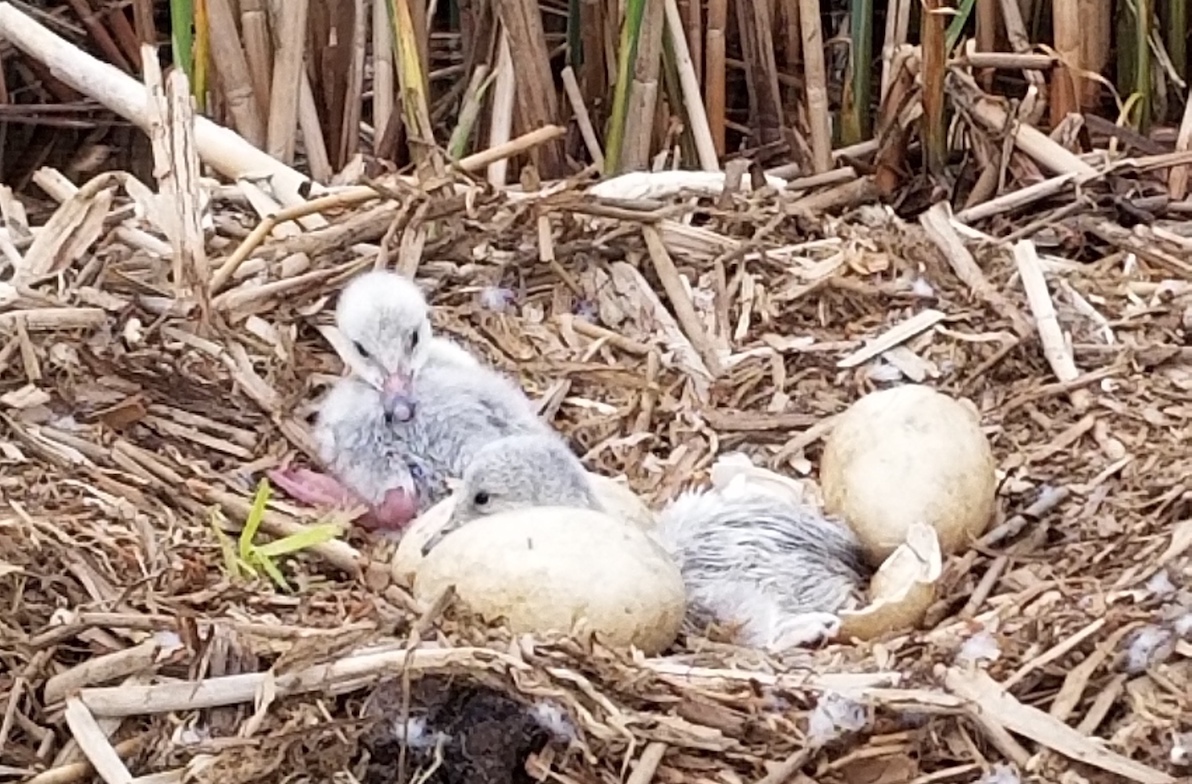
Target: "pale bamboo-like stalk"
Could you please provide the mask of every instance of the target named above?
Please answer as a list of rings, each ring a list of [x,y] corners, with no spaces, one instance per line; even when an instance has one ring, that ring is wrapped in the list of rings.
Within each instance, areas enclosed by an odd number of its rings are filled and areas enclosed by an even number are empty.
[[[1081,59],[1083,68],[1090,73],[1101,73],[1108,63],[1113,44],[1113,25],[1112,0],[1080,0],[1080,15],[1083,25],[1080,39],[1081,47]],[[1102,86],[1094,79],[1080,79],[1079,101],[1082,108],[1095,105]]]
[[[325,136],[314,100],[313,89],[305,67],[300,71],[300,80],[298,100],[298,124],[302,134],[307,163],[312,176],[317,182],[329,183],[334,173],[326,147]]]
[[[705,101],[710,129],[718,158],[726,152],[726,47],[728,15],[728,0],[708,0],[708,26],[705,45],[706,53],[705,78]]]
[[[373,89],[372,106],[375,131],[373,142],[374,152],[378,152],[382,145],[384,130],[388,125],[395,106],[395,74],[393,58],[393,40],[386,0],[373,0],[372,42],[373,48]]]
[[[210,44],[213,59],[218,63],[217,71],[226,103],[236,129],[252,144],[261,146],[265,139],[265,126],[260,113],[260,106],[254,91],[246,57],[242,49],[230,0],[207,0],[210,29]]]
[[[516,107],[523,130],[528,130],[553,124],[558,114],[557,96],[553,81],[544,28],[537,0],[494,0],[493,5],[509,40],[509,46],[519,54],[510,61],[520,86],[516,96]],[[550,178],[561,176],[564,170],[563,152],[560,144],[552,142],[530,152],[541,177]]]
[[[1054,47],[1060,58],[1060,65],[1052,71],[1051,110],[1051,122],[1053,127],[1057,125],[1070,113],[1079,112],[1080,74],[1083,68],[1081,41],[1083,34],[1079,0],[1052,0]]]
[[[819,0],[800,0],[799,16],[802,31],[806,86],[806,96],[813,170],[817,173],[826,172],[833,167],[831,132],[823,38],[820,21]]]
[[[704,50],[702,0],[684,0],[680,8],[682,12],[683,28],[685,32],[685,43],[688,49],[688,58],[692,63],[697,85],[701,82],[703,74],[704,58]]]
[[[684,106],[701,168],[706,171],[719,171],[720,167],[715,143],[704,104],[701,98],[697,72],[685,40],[676,0],[664,0],[667,27],[679,77]]]
[[[909,0],[890,0],[886,7],[884,36],[881,57],[882,64],[880,82],[879,103],[885,103],[894,76],[893,65],[895,53],[901,45],[906,44],[906,37],[909,26],[909,16],[910,4]]]
[[[613,162],[618,172],[643,170],[649,167],[652,132],[655,121],[656,102],[659,91],[659,82],[664,24],[663,3],[655,1],[647,3],[642,19],[630,85],[623,143],[619,160]]]
[[[1182,201],[1188,194],[1189,166],[1174,166],[1170,171],[1168,177],[1168,189],[1173,201]],[[1192,149],[1192,90],[1190,90],[1186,100],[1185,108],[1177,136],[1176,145],[1176,153]]]
[[[516,86],[509,41],[503,27],[499,34],[497,60],[488,138],[488,147],[494,147],[506,142],[511,138]],[[500,188],[506,184],[508,161],[503,158],[490,164],[487,169],[487,181],[495,187]]]
[[[238,0],[247,62],[260,111],[265,112],[269,110],[271,89],[273,55],[267,8],[265,0]]]
[[[564,85],[565,93],[572,107],[577,125],[594,164],[598,170],[604,171],[604,157],[597,134],[593,125],[577,80],[571,67],[567,66],[562,70],[561,77]]]
[[[358,145],[364,80],[365,57],[369,18],[364,0],[354,0],[354,5],[351,56],[348,68],[341,125],[339,153],[338,157],[339,165],[344,165],[356,151]]]
[[[293,161],[301,83],[304,67],[309,0],[275,0],[273,18],[276,22],[276,53],[273,70],[268,135],[266,150],[274,157],[287,163]]]

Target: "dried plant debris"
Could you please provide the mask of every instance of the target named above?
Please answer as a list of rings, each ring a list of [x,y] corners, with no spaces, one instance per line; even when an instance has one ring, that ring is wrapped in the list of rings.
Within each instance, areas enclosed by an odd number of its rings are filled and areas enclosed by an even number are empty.
[[[111,218],[37,248],[55,275],[26,274],[5,296],[0,316],[0,454],[6,511],[0,521],[0,772],[26,782],[112,780],[154,775],[173,781],[619,781],[775,782],[802,772],[820,781],[1053,780],[1069,769],[1088,781],[1170,782],[1185,774],[1192,695],[1188,433],[1192,417],[1182,227],[1123,230],[1095,204],[1065,229],[1080,234],[1080,245],[998,244],[981,234],[992,221],[935,210],[922,226],[872,206],[808,219],[786,192],[654,197],[663,205],[607,205],[570,182],[504,195],[458,177],[453,194],[343,203],[323,212],[322,225],[252,233],[251,198],[212,200],[206,252],[219,287],[176,299],[167,233],[126,206],[136,188],[113,183],[59,209]],[[714,458],[735,451],[788,476],[814,479],[830,418],[867,391],[911,379],[973,401],[993,450],[999,479],[997,519],[976,545],[947,558],[921,628],[860,643],[840,642],[772,657],[728,644],[729,630],[711,628],[652,659],[609,650],[592,640],[518,638],[454,605],[424,608],[388,576],[394,543],[257,487],[269,468],[316,461],[309,422],[313,404],[343,369],[325,334],[342,281],[377,262],[413,271],[434,305],[435,326],[523,384],[592,472],[620,476],[653,505],[709,478]]]

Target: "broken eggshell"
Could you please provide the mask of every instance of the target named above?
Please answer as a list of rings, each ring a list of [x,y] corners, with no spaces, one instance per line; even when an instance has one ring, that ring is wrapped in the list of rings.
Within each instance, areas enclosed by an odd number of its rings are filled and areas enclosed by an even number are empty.
[[[906,632],[919,625],[935,597],[935,588],[942,572],[943,559],[938,536],[934,527],[921,523],[915,523],[908,527],[906,539],[881,565],[870,581],[869,604],[858,609],[838,612],[842,623],[838,638],[868,640],[891,633]]]
[[[912,523],[907,530],[906,540],[889,555],[871,579],[868,593],[869,603],[859,608],[837,612],[843,623],[837,639],[868,639],[912,629],[920,623],[935,597],[935,586],[941,574],[943,559],[938,535],[934,527],[921,523]],[[718,458],[711,468],[713,486],[722,489],[735,482],[745,482],[756,488],[775,493],[796,503],[820,507],[818,488],[809,480],[797,480],[753,464],[745,454],[734,453]]]

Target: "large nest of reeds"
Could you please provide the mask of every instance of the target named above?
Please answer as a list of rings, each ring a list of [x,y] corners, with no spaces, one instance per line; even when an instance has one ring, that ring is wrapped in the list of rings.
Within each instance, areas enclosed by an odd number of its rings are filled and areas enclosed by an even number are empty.
[[[254,579],[220,545],[246,522],[262,471],[309,452],[308,415],[321,390],[342,368],[319,332],[341,280],[375,260],[362,252],[404,208],[391,199],[328,214],[328,226],[264,243],[207,305],[174,312],[169,261],[126,241],[119,229],[152,229],[123,208],[114,187],[90,199],[109,221],[94,252],[77,260],[66,231],[49,243],[53,268],[6,291],[3,398],[6,516],[0,528],[5,771],[55,781],[89,779],[87,759],[112,768],[214,781],[395,780],[399,766],[453,782],[556,776],[572,781],[741,781],[802,771],[820,781],[973,780],[1001,763],[1050,781],[1070,767],[1088,780],[1166,782],[1189,726],[1188,547],[1184,321],[1186,288],[1160,260],[1179,257],[1175,234],[1136,252],[1090,243],[1082,265],[976,242],[972,255],[940,212],[909,225],[874,207],[810,221],[789,197],[766,192],[717,200],[671,199],[666,211],[610,209],[570,187],[540,198],[514,199],[459,181],[460,196],[438,199],[434,236],[426,235],[415,273],[433,292],[436,325],[521,381],[594,471],[626,474],[636,490],[657,501],[701,480],[715,455],[736,449],[781,472],[815,475],[821,421],[870,389],[910,378],[976,401],[1002,473],[998,522],[977,548],[952,559],[926,628],[863,645],[837,644],[779,659],[692,637],[661,658],[636,660],[587,640],[513,639],[454,608],[420,608],[387,574],[392,544],[355,531],[277,559],[284,588],[259,569]],[[1069,335],[1077,375],[1058,382],[1033,330],[1016,331],[1045,311],[1025,297],[1023,268],[1048,280],[1056,320]],[[210,246],[231,255],[252,220],[228,189],[217,193]],[[430,711],[452,741],[403,753],[394,726]],[[257,545],[319,521],[275,496],[256,536]],[[553,734],[526,716],[553,715]],[[366,216],[378,229],[344,234]],[[921,330],[890,332],[918,315]]]
[[[1186,781],[1192,745],[1192,531],[1186,438],[1192,418],[1187,153],[1111,126],[1113,140],[1078,156],[1074,129],[1050,137],[1015,119],[971,77],[971,62],[943,62],[943,23],[921,51],[902,46],[890,63],[877,136],[832,159],[824,104],[807,108],[817,163],[766,185],[758,168],[706,173],[694,189],[593,190],[588,180],[537,182],[533,172],[564,167],[563,130],[530,111],[526,134],[448,165],[389,113],[380,138],[421,164],[417,176],[380,175],[331,142],[342,187],[323,187],[205,119],[192,126],[186,83],[142,63],[147,91],[43,34],[12,4],[0,3],[3,31],[36,67],[22,76],[111,105],[151,141],[138,174],[22,169],[49,202],[1,188],[0,403],[5,510],[0,537],[0,777],[33,782],[615,782],[1144,782]],[[934,604],[918,628],[774,656],[691,635],[652,659],[575,636],[525,637],[473,617],[459,601],[422,605],[389,572],[394,543],[260,490],[269,468],[315,460],[309,421],[320,394],[344,369],[322,333],[344,280],[377,264],[415,276],[431,294],[435,326],[519,381],[593,472],[620,475],[654,505],[705,481],[714,459],[735,450],[780,473],[815,479],[829,419],[868,391],[913,380],[974,401],[998,464],[997,518],[976,545],[947,559]],[[940,148],[945,94],[972,166],[952,182],[969,203],[954,216],[939,193],[907,188],[912,147]],[[481,185],[475,174],[506,159],[517,159],[523,187]],[[626,144],[639,168],[651,159],[650,111]],[[782,124],[777,75],[751,113]],[[496,48],[497,25],[485,10],[486,46],[466,50],[464,73]],[[778,155],[801,137],[785,127],[778,142],[757,133],[758,157]],[[1052,58],[1018,52],[1033,88]],[[352,90],[333,110],[359,100],[367,80],[354,59]],[[747,4],[737,24],[747,31],[770,23]],[[243,136],[265,128],[251,113],[231,118]],[[718,167],[726,123],[720,116],[708,159]],[[757,43],[740,45],[759,91]],[[152,3],[135,3],[138,34],[151,22]],[[925,113],[935,131],[913,139],[912,126]],[[307,170],[318,132],[303,126]],[[1125,160],[1119,142],[1154,155]],[[138,36],[116,37],[131,61]],[[580,31],[600,42],[617,26]],[[199,160],[227,184],[199,178]]]

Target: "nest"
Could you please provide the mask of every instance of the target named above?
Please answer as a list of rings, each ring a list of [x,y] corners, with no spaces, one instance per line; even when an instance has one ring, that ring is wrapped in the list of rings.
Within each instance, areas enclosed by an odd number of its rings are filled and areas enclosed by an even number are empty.
[[[306,232],[273,220],[274,237],[256,231],[239,186],[214,190],[208,252],[243,259],[218,288],[174,299],[168,244],[136,233],[149,229],[110,179],[62,206],[46,227],[80,199],[100,216],[88,243],[66,230],[37,251],[52,262],[36,276],[22,268],[6,291],[3,402],[6,514],[0,525],[0,697],[5,774],[31,781],[129,780],[129,772],[158,781],[429,781],[782,782],[802,773],[819,781],[968,781],[1013,770],[1040,780],[1176,781],[1192,713],[1188,592],[1187,388],[1187,286],[1176,263],[1184,241],[1170,229],[1142,240],[1091,210],[1059,227],[1086,240],[1069,260],[990,242],[964,242],[938,209],[911,225],[874,206],[814,219],[791,197],[770,192],[613,205],[563,184],[536,198],[494,193],[460,178],[452,196],[400,195],[326,213],[327,225]],[[429,290],[436,326],[521,382],[593,471],[626,475],[634,489],[655,503],[704,480],[715,456],[734,450],[785,474],[814,476],[825,421],[869,389],[911,379],[975,401],[1002,472],[998,520],[977,547],[951,558],[924,629],[771,657],[712,639],[685,637],[666,656],[646,660],[581,637],[518,638],[448,602],[424,608],[388,576],[393,544],[354,529],[275,558],[284,585],[225,546],[252,517],[256,546],[328,521],[275,495],[257,521],[253,493],[267,468],[313,459],[308,418],[323,387],[343,370],[321,332],[343,279],[391,254]],[[416,725],[441,733],[414,743]]]

